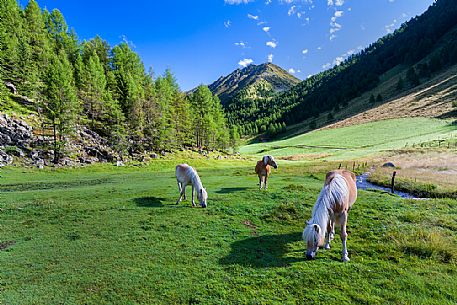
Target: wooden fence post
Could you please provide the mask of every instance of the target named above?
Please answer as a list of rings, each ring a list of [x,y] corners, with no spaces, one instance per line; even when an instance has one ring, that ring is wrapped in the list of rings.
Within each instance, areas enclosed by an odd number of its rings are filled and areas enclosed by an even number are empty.
[[[395,191],[395,183],[396,171],[394,171],[392,176],[391,187],[391,193],[394,193]]]

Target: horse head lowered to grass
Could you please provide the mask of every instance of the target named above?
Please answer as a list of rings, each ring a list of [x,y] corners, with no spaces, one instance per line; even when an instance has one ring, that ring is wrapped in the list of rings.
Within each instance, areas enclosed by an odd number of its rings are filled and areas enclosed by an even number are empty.
[[[319,248],[325,245],[325,249],[330,249],[330,242],[333,240],[335,231],[334,228],[336,221],[341,227],[340,235],[343,247],[342,252],[342,262],[349,261],[346,243],[347,237],[346,227],[348,216],[348,212],[357,198],[356,176],[352,172],[345,170],[335,170],[327,173],[325,183],[313,208],[312,217],[307,223],[303,232],[303,239],[307,246],[306,255],[306,259],[314,259]],[[327,233],[327,241],[325,241]]]
[[[194,197],[195,190],[196,191],[199,202],[202,207],[205,208],[207,207],[207,201],[208,195],[205,188],[203,186],[200,178],[196,170],[192,167],[186,164],[180,164],[176,166],[176,176],[178,187],[180,194],[180,196],[175,204],[179,204],[182,198],[186,199],[185,189],[188,184],[191,184],[192,188],[192,206],[195,207]]]
[[[265,190],[266,188],[267,190],[267,181],[269,176],[271,172],[271,166],[277,169],[277,164],[273,157],[274,156],[267,155],[262,158],[262,160],[258,161],[255,168],[255,171],[259,178],[259,189],[262,189],[262,182]]]

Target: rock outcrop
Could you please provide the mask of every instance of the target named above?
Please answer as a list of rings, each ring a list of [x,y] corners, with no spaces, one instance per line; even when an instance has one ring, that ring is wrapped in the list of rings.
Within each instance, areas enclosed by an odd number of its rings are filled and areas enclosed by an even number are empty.
[[[52,149],[52,137],[48,136],[35,136],[33,132],[33,128],[25,122],[9,116],[5,114],[0,114],[0,167],[6,166],[17,160],[23,163],[36,166],[40,168],[51,164],[55,153]],[[64,166],[75,166],[81,164],[90,164],[98,162],[112,162],[117,160],[118,156],[114,150],[108,145],[108,141],[96,133],[85,127],[78,127],[75,134],[67,143],[63,151],[63,155],[58,164]]]

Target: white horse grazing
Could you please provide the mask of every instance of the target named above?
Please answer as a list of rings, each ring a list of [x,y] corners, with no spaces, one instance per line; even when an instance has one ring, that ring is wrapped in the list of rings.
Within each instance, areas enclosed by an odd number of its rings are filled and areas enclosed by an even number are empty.
[[[176,177],[180,194],[180,196],[176,203],[178,205],[184,195],[184,201],[186,198],[185,189],[188,184],[192,184],[192,206],[195,207],[194,196],[194,191],[198,192],[197,193],[197,197],[201,206],[206,209],[207,205],[207,198],[208,196],[206,191],[203,187],[202,183],[198,174],[196,170],[190,166],[186,164],[181,164],[176,166]]]
[[[339,223],[341,227],[340,235],[342,243],[342,262],[349,261],[346,243],[347,237],[346,227],[349,210],[357,198],[356,176],[352,172],[345,170],[336,170],[327,173],[324,186],[313,208],[312,217],[308,222],[303,232],[303,241],[307,244],[306,259],[314,259],[318,249],[324,245],[326,233],[328,232],[327,241],[325,245],[325,249],[330,249],[330,242],[333,240],[335,231],[334,230],[335,220]]]

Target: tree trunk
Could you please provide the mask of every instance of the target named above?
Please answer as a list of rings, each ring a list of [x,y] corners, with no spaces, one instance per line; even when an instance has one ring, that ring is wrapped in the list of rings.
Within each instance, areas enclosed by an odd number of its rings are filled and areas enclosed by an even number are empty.
[[[55,118],[53,121],[53,130],[54,148],[54,158],[53,163],[56,164],[58,163],[58,157],[57,142],[56,125]]]

